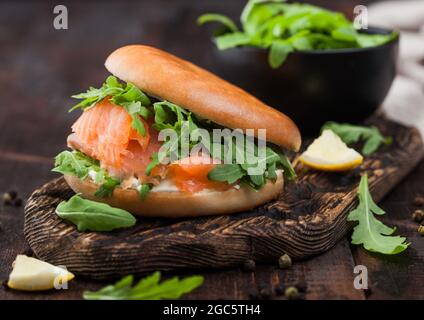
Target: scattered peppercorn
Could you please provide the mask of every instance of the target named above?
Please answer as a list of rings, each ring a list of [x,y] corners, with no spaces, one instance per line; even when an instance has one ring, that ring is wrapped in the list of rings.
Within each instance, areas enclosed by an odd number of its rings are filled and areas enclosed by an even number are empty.
[[[23,200],[20,198],[18,198],[14,200],[13,203],[14,206],[18,207],[22,206]]]
[[[418,228],[418,233],[422,236],[424,236],[424,226],[422,225],[421,224]]]
[[[289,255],[285,254],[281,256],[278,261],[279,267],[282,269],[286,269],[291,267],[292,265],[292,261]]]
[[[2,196],[3,204],[6,205],[11,205],[13,200],[11,196],[7,191],[5,194],[4,192]]]
[[[414,211],[412,215],[412,219],[416,222],[419,223],[423,221],[424,219],[424,211],[420,209],[418,209]]]
[[[17,196],[17,192],[13,190],[3,193],[2,197],[4,205],[12,205],[14,200],[15,200]]]
[[[286,288],[285,293],[285,297],[290,300],[295,300],[299,298],[299,291],[296,287],[292,286]]]
[[[423,206],[424,204],[424,197],[422,196],[416,196],[413,203],[414,203],[415,206]]]
[[[242,270],[245,271],[250,272],[255,270],[256,268],[256,264],[254,260],[249,259],[245,261],[244,262],[242,266]]]

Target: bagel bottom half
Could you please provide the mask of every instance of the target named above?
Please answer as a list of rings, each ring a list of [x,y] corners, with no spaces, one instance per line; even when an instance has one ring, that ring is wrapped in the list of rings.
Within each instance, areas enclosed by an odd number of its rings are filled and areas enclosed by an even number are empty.
[[[268,181],[258,192],[246,186],[238,189],[232,188],[225,191],[218,191],[206,190],[192,194],[175,191],[151,191],[144,200],[140,199],[138,192],[134,189],[130,189],[116,188],[111,197],[103,198],[99,198],[94,195],[99,186],[88,179],[82,180],[75,176],[69,175],[64,176],[69,186],[77,193],[81,193],[82,197],[96,201],[104,202],[114,207],[121,208],[128,211],[137,216],[156,217],[168,217],[173,218],[228,214],[248,210],[265,203],[278,197],[283,190],[284,180],[282,172],[279,170],[277,179],[275,183]]]

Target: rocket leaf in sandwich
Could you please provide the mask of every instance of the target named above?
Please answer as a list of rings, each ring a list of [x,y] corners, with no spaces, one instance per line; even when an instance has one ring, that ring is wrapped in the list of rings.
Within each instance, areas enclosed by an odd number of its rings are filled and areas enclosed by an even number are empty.
[[[56,172],[63,174],[71,174],[76,176],[81,179],[85,179],[87,177],[90,170],[100,171],[99,162],[89,157],[83,153],[78,151],[63,151],[55,157],[55,166],[51,171]]]
[[[118,81],[116,77],[112,76],[109,76],[100,88],[91,87],[84,93],[77,94],[72,96],[72,98],[83,100],[74,106],[68,111],[71,112],[77,109],[81,109],[83,110],[94,105],[110,95],[112,97],[121,93],[124,91],[123,85]]]
[[[120,181],[112,177],[110,177],[106,171],[100,167],[99,161],[93,159],[79,151],[63,151],[55,157],[55,167],[51,170],[65,175],[68,174],[76,176],[82,180],[86,179],[92,170],[95,174],[95,183],[100,185],[99,189],[96,191],[95,195],[99,197],[105,197],[113,195],[113,191],[120,183]]]
[[[151,189],[152,189],[153,185],[148,183],[143,183],[140,188],[139,195],[142,200],[146,199],[147,196]]]
[[[277,168],[283,169],[286,177],[291,180],[295,178],[296,176],[295,172],[290,162],[286,156],[273,150],[269,147],[266,147],[266,158],[260,158],[255,163],[236,164],[238,163],[226,164],[221,164],[216,166],[209,172],[208,177],[211,180],[225,182],[232,184],[238,181],[255,189],[260,189],[265,184],[267,179],[274,180],[277,178],[276,172]],[[261,162],[264,164],[266,169],[262,174],[255,174],[249,175],[248,171],[249,167],[257,167]],[[234,161],[236,160],[236,156],[234,155]]]
[[[239,164],[221,164],[219,165],[218,165],[208,173],[208,178],[211,180],[225,182],[229,182],[227,183],[232,184],[234,183],[240,179],[246,174]]]
[[[128,102],[122,103],[122,105],[130,115],[132,119],[131,125],[141,136],[145,136],[146,134],[146,130],[143,123],[140,119],[140,116],[144,118],[144,119],[148,119],[150,112],[145,106],[142,106],[140,101],[135,101],[137,102]]]
[[[112,196],[115,188],[120,185],[120,181],[116,179],[110,177],[106,177],[105,179],[104,177],[104,181],[96,191],[94,195],[99,198],[103,198]]]
[[[131,83],[127,83],[125,89],[121,92],[118,94],[112,96],[112,102],[118,105],[122,105],[125,103],[140,102],[141,105],[147,106],[151,104],[151,102],[148,96],[144,93],[137,87]]]

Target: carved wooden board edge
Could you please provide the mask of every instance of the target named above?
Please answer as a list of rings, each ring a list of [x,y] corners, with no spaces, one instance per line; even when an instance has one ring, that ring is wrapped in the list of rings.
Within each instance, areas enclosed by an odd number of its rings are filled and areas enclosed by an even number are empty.
[[[222,268],[238,266],[248,259],[253,259],[258,262],[274,261],[283,253],[288,253],[293,259],[303,259],[323,252],[329,249],[353,227],[346,220],[347,213],[356,205],[356,194],[360,175],[366,172],[369,176],[370,188],[374,198],[378,201],[409,173],[424,156],[424,149],[420,133],[414,128],[407,128],[378,116],[370,120],[386,135],[394,136],[393,143],[365,160],[360,169],[346,174],[332,174],[313,171],[297,166],[299,177],[296,182],[288,183],[281,197],[276,201],[249,212],[223,216],[176,220],[164,219],[142,219],[132,228],[103,233],[90,232],[80,233],[71,225],[59,218],[54,211],[59,202],[70,197],[73,193],[62,178],[50,181],[32,194],[25,208],[25,219],[24,234],[35,255],[41,259],[57,265],[63,265],[76,274],[98,279],[162,270],[209,268]]]

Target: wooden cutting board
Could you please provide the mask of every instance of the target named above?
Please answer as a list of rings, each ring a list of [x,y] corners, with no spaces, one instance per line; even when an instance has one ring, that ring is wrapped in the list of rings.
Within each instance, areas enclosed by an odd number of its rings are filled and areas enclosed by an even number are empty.
[[[92,232],[80,233],[70,224],[59,218],[54,212],[58,203],[71,197],[73,193],[62,178],[50,181],[32,194],[25,208],[25,237],[37,257],[54,264],[66,266],[73,273],[97,279],[162,270],[205,268],[219,268],[240,266],[247,258],[260,262],[276,261],[281,254],[288,253],[293,259],[304,259],[328,250],[354,226],[346,221],[347,214],[357,204],[356,193],[361,173],[368,173],[371,193],[377,202],[411,171],[424,156],[423,142],[418,131],[387,120],[381,116],[375,116],[367,122],[378,126],[383,134],[392,136],[394,142],[366,159],[360,169],[347,173],[326,173],[309,170],[298,165],[296,169],[300,178],[287,184],[283,193],[278,200],[252,211],[232,215],[189,219],[138,219],[137,225],[129,229],[100,233]]]

